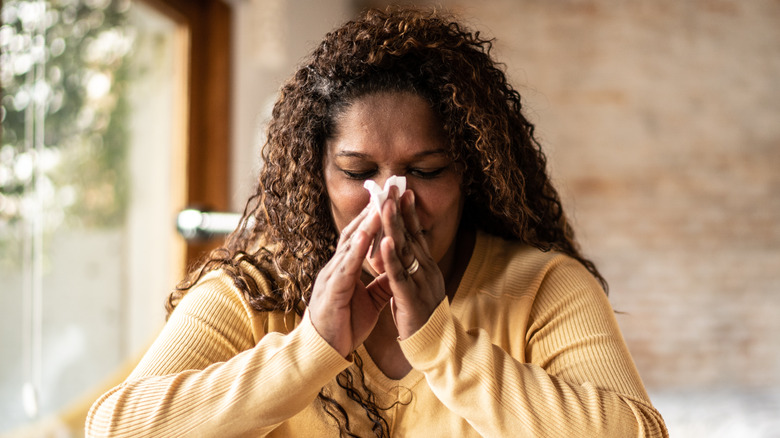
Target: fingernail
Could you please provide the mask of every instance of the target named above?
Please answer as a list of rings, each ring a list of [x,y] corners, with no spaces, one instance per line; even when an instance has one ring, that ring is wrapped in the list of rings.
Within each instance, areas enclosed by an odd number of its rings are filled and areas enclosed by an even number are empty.
[[[409,190],[410,195],[410,201],[412,206],[415,206],[415,196],[413,191]]]

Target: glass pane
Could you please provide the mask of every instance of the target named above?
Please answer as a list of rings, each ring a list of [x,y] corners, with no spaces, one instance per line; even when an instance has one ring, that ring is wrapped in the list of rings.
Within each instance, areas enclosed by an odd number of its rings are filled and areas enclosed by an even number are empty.
[[[174,216],[184,203],[184,103],[186,52],[184,31],[175,22],[140,2],[100,0],[58,1],[6,1],[2,3],[2,26],[0,30],[2,96],[2,142],[0,146],[0,334],[0,434],[25,428],[36,436],[55,435],[65,411],[87,409],[76,405],[79,399],[104,389],[107,377],[147,347],[164,322],[164,299],[181,274],[185,244],[175,234]]]

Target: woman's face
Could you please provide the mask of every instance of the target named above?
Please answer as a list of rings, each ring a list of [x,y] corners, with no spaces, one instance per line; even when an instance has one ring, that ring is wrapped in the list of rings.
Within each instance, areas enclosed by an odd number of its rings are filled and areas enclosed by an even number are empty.
[[[363,96],[350,105],[335,121],[335,135],[328,141],[324,162],[324,176],[334,222],[339,231],[352,221],[369,202],[369,193],[363,186],[365,179],[373,179],[383,188],[386,179],[393,175],[406,176],[407,189],[414,192],[416,210],[433,258],[438,262],[451,252],[462,214],[463,198],[461,187],[462,175],[456,165],[448,156],[448,144],[441,127],[427,101],[417,95],[406,92],[383,92]],[[407,230],[412,233],[418,230]]]

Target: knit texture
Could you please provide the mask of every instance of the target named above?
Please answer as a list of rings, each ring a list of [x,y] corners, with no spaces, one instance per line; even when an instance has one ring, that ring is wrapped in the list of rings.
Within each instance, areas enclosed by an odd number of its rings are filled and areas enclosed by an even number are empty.
[[[356,352],[363,358],[367,385],[384,411],[392,435],[402,437],[668,437],[662,418],[652,406],[620,332],[611,307],[598,282],[577,261],[558,253],[542,251],[479,232],[474,252],[451,304],[444,299],[421,330],[399,343],[413,370],[399,381],[388,378],[381,372],[361,345]],[[218,271],[206,275],[184,298],[149,351],[128,379],[95,402],[87,418],[87,436],[249,436],[253,437],[338,436],[338,427],[315,399],[322,387],[349,412],[352,432],[360,436],[372,436],[370,424],[362,409],[335,384],[335,375],[354,364],[344,359],[319,336],[307,316],[254,311],[228,276]],[[246,262],[243,269],[265,288],[270,285]]]

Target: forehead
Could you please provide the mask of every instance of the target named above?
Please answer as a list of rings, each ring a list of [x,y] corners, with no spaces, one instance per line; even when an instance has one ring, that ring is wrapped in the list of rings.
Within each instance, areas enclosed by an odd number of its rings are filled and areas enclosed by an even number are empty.
[[[328,142],[328,152],[337,155],[344,152],[370,153],[375,152],[394,152],[417,153],[434,149],[445,151],[447,144],[442,126],[427,100],[415,94],[407,92],[383,92],[364,95],[357,99],[340,112],[334,122],[334,134]]]

